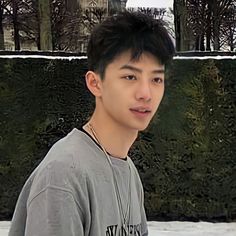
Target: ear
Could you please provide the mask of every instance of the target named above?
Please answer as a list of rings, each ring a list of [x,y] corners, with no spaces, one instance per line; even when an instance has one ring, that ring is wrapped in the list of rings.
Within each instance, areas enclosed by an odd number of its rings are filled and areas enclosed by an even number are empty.
[[[96,73],[92,71],[88,71],[85,76],[86,82],[86,84],[91,93],[96,97],[100,97],[101,95],[101,82],[102,84],[100,76]]]

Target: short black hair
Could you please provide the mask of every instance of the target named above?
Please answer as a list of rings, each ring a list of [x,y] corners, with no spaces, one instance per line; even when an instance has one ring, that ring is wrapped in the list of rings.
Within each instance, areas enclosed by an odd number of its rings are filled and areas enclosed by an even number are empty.
[[[127,50],[131,50],[131,60],[135,60],[139,58],[143,52],[149,52],[157,58],[161,64],[167,64],[172,58],[175,52],[173,43],[167,31],[160,20],[154,19],[150,16],[139,12],[131,12],[125,11],[107,18],[95,27],[90,37],[87,50],[88,62],[88,69],[96,72],[100,74],[103,79],[106,66],[112,62],[116,57]]]

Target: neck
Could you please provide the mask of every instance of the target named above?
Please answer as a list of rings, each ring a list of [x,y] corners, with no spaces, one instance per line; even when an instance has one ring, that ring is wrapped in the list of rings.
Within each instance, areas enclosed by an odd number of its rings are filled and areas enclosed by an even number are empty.
[[[138,133],[138,131],[134,130],[128,130],[124,127],[118,124],[114,124],[114,122],[107,122],[109,121],[104,122],[104,119],[99,119],[95,113],[87,124],[85,124],[83,128],[93,137],[94,137],[95,141],[98,141],[101,146],[110,154],[114,157],[123,159],[127,157],[129,149],[137,137]]]

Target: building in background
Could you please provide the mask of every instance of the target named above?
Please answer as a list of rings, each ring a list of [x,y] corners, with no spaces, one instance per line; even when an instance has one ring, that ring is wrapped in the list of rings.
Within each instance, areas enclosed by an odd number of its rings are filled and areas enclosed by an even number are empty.
[[[80,36],[78,40],[78,48],[74,51],[85,53],[87,49],[87,44],[90,33],[95,24],[99,23],[106,17],[110,14],[125,10],[126,6],[127,0],[65,0],[65,5],[69,11],[69,12],[73,13],[80,7],[82,11],[83,16],[83,20],[80,27]],[[5,50],[11,51],[15,50],[14,39],[14,32],[12,24],[4,23],[4,40]],[[24,36],[22,31],[20,31],[20,46],[21,50],[37,51],[38,49],[36,42],[34,40],[30,40],[25,37]],[[12,22],[8,18],[8,22]]]
[[[96,24],[101,22],[109,15],[113,14],[117,12],[123,11],[127,8],[126,7],[127,0],[81,0],[80,5],[84,13],[84,22],[81,26],[81,33],[79,41],[79,51],[86,54],[88,41],[91,31]]]
[[[82,6],[82,9],[90,8],[92,7],[107,8],[108,6],[108,0],[81,0],[79,1],[81,8]]]

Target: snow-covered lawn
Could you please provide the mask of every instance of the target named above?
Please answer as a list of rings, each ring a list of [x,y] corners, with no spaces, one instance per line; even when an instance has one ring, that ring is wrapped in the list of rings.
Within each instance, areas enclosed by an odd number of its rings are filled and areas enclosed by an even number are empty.
[[[149,236],[236,236],[236,222],[234,223],[214,223],[200,222],[196,223],[192,222],[183,222],[172,221],[168,222],[148,222],[149,230]],[[9,222],[4,221],[0,222],[0,236],[7,236],[10,224],[10,222]]]
[[[216,223],[200,222],[194,223],[196,222],[185,222],[172,221],[168,222],[148,222],[150,236],[236,236],[236,223]]]
[[[7,236],[8,230],[9,230],[10,222],[6,221],[1,221],[0,224],[0,236]]]

